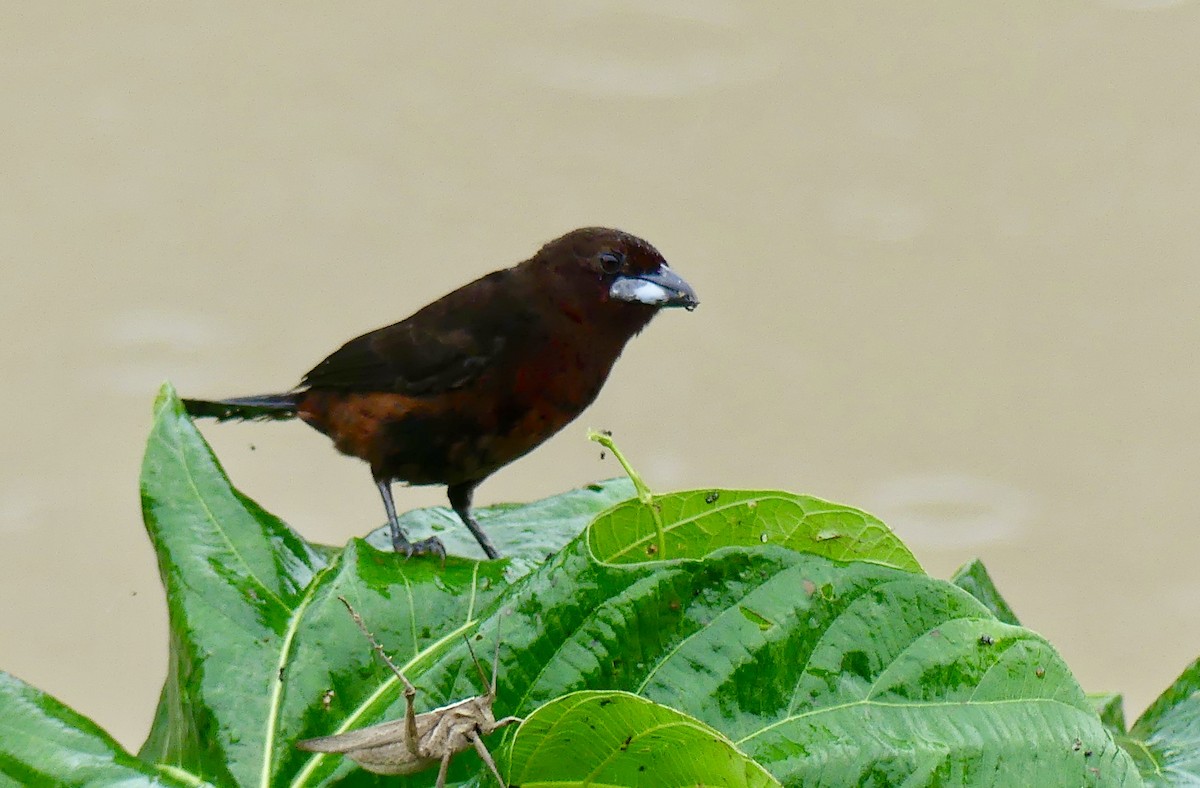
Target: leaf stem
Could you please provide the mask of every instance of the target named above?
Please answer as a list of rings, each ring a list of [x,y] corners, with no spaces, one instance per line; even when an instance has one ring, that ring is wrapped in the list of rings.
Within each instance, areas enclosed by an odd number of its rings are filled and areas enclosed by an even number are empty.
[[[658,506],[654,501],[653,495],[649,487],[616,445],[610,433],[588,429],[588,439],[598,443],[611,452],[620,464],[634,485],[639,501],[650,509],[656,531],[657,541],[657,557],[661,560],[666,558],[665,529],[662,520],[661,512]]]

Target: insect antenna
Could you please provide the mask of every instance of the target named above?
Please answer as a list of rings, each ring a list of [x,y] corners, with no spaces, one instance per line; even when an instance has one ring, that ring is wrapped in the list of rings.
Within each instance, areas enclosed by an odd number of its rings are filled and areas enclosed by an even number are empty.
[[[496,634],[496,647],[493,658],[492,673],[489,689],[489,693],[493,700],[496,696],[497,686],[499,656],[502,639],[500,635],[502,621],[502,617],[497,619]]]
[[[481,664],[478,659],[469,638],[464,638],[469,651],[482,683],[484,687],[488,687],[488,678],[483,669]]]
[[[499,657],[502,640],[500,636],[501,626],[498,618],[496,630],[496,646],[494,654],[490,681],[475,653],[469,638],[464,638],[483,685],[487,690],[488,697],[496,698]]]
[[[409,682],[399,669],[392,661],[386,653],[382,645],[369,630],[360,615],[344,596],[337,596],[338,600],[342,602],[358,627],[368,640],[375,652],[405,686],[409,686]]]

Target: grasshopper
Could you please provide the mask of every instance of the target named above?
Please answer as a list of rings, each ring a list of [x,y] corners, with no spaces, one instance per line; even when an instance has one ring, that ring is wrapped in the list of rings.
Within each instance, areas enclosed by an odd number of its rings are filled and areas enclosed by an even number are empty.
[[[373,649],[403,684],[406,707],[405,718],[335,735],[299,741],[295,746],[306,751],[343,754],[370,772],[388,775],[410,775],[439,764],[436,788],[444,788],[449,764],[454,755],[473,747],[501,785],[506,785],[492,756],[481,738],[506,725],[523,722],[522,718],[510,716],[497,721],[494,716],[493,705],[496,698],[496,682],[500,643],[498,637],[490,683],[468,639],[467,645],[486,693],[416,715],[414,704],[416,689],[388,656],[357,612],[345,598],[339,596],[357,625],[367,638]]]

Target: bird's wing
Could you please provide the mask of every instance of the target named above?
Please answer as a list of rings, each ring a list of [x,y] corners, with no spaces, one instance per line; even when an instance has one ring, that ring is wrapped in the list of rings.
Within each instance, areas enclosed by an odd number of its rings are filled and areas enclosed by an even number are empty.
[[[416,396],[458,388],[474,380],[514,341],[519,341],[529,322],[528,305],[522,303],[509,271],[499,271],[477,280],[425,307],[402,322],[370,332],[349,341],[304,376],[301,386],[359,391],[384,391]]]

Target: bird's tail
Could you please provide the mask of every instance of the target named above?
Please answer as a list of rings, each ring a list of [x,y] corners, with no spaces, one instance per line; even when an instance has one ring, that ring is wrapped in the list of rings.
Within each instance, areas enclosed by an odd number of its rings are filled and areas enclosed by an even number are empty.
[[[288,420],[296,417],[300,393],[279,393],[273,394],[238,397],[212,401],[195,399],[184,399],[183,404],[186,411],[190,416],[197,418],[214,418],[220,421],[237,420]]]

